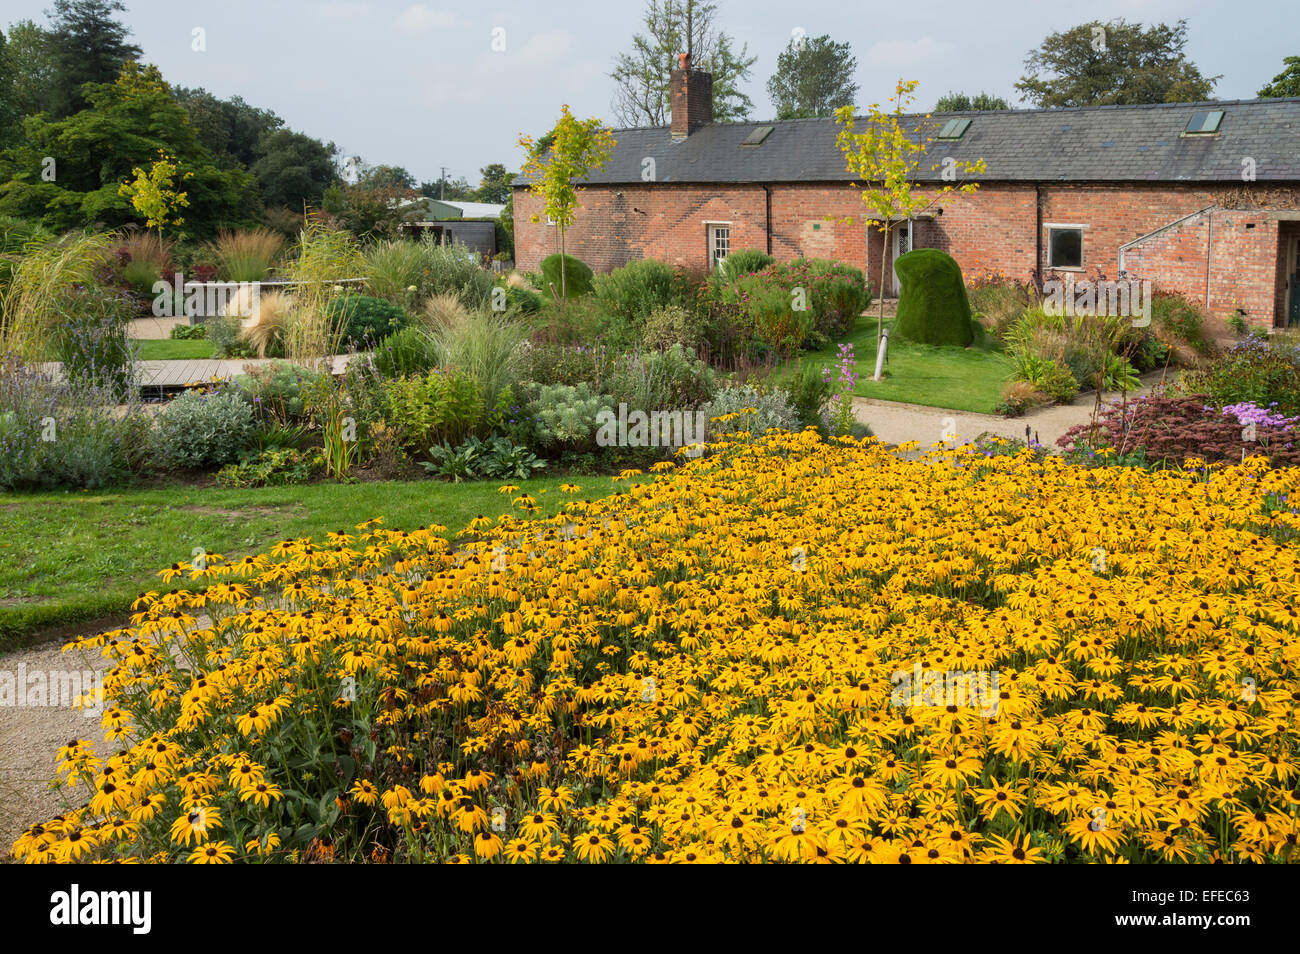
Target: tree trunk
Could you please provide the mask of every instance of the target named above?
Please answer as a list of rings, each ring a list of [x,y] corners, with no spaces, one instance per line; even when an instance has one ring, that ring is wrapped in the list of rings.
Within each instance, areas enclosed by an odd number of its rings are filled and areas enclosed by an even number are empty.
[[[560,238],[560,248],[561,260],[560,264],[561,276],[561,304],[567,306],[566,272],[565,233],[563,226],[560,226],[559,232]]]
[[[887,222],[882,233],[881,283],[880,288],[878,311],[878,324],[877,351],[879,351],[881,340],[883,336],[883,305],[885,294],[885,285],[887,272],[886,265],[886,259],[889,249],[889,240],[891,225]]]

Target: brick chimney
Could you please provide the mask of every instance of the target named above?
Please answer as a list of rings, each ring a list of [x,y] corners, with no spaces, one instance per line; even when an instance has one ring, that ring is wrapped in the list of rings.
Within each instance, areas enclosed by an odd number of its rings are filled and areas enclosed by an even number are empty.
[[[700,126],[712,122],[712,73],[691,68],[689,53],[678,54],[679,68],[670,72],[671,112],[671,136],[674,141],[681,141]]]

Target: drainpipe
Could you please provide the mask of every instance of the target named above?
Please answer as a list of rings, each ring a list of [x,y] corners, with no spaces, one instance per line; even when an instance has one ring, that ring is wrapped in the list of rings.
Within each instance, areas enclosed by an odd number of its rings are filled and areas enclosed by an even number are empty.
[[[1213,215],[1213,210],[1211,210],[1207,218],[1207,242],[1206,265],[1205,306],[1208,312],[1210,304],[1210,298],[1211,278],[1210,273],[1212,257]]]
[[[1042,293],[1042,280],[1041,271],[1043,258],[1042,253],[1042,221],[1040,185],[1036,182],[1034,186],[1035,200],[1035,263],[1033,274],[1037,292]]]
[[[766,254],[771,255],[772,251],[771,207],[771,191],[769,185],[762,185],[765,195],[765,223],[766,245]]]

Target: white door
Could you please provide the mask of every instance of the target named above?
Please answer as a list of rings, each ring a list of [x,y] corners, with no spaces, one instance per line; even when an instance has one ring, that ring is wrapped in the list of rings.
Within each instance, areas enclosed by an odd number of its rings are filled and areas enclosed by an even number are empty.
[[[898,297],[901,292],[901,284],[896,271],[892,271],[892,263],[897,261],[899,257],[912,249],[912,224],[910,220],[897,223],[894,227],[893,235],[891,269],[893,281],[893,297]]]
[[[730,230],[728,225],[710,225],[707,232],[709,264],[710,270],[716,270],[724,262],[730,251]]]

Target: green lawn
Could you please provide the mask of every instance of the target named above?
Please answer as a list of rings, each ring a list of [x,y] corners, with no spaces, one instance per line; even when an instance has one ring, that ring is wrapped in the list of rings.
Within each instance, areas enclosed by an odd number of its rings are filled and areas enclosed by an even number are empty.
[[[142,360],[199,360],[213,357],[213,344],[206,339],[135,339],[134,343],[137,349],[137,359]]]
[[[279,539],[322,535],[382,514],[386,526],[405,530],[434,523],[446,526],[452,535],[480,514],[494,517],[510,509],[510,498],[497,492],[506,481],[480,481],[457,484],[425,481],[314,485],[243,490],[208,488],[123,489],[110,492],[49,492],[0,495],[0,625],[0,652],[29,643],[41,630],[124,612],[139,592],[164,586],[156,572],[173,562],[189,560],[196,547],[228,557],[263,551]],[[597,498],[628,486],[609,477],[551,477],[512,482],[535,497],[547,513],[554,513],[565,500]],[[565,482],[581,486],[581,494],[561,494],[557,488]]]
[[[873,315],[861,316],[853,331],[828,348],[806,354],[802,358],[820,366],[837,365],[837,344],[852,343],[859,377],[855,393],[861,397],[939,407],[979,413],[992,413],[1002,399],[1004,386],[1012,374],[1012,361],[1003,353],[972,346],[968,348],[938,347],[916,344],[891,336],[887,353],[886,374],[880,382],[871,381],[875,366],[877,321]],[[885,318],[885,326],[889,327],[893,319]]]

